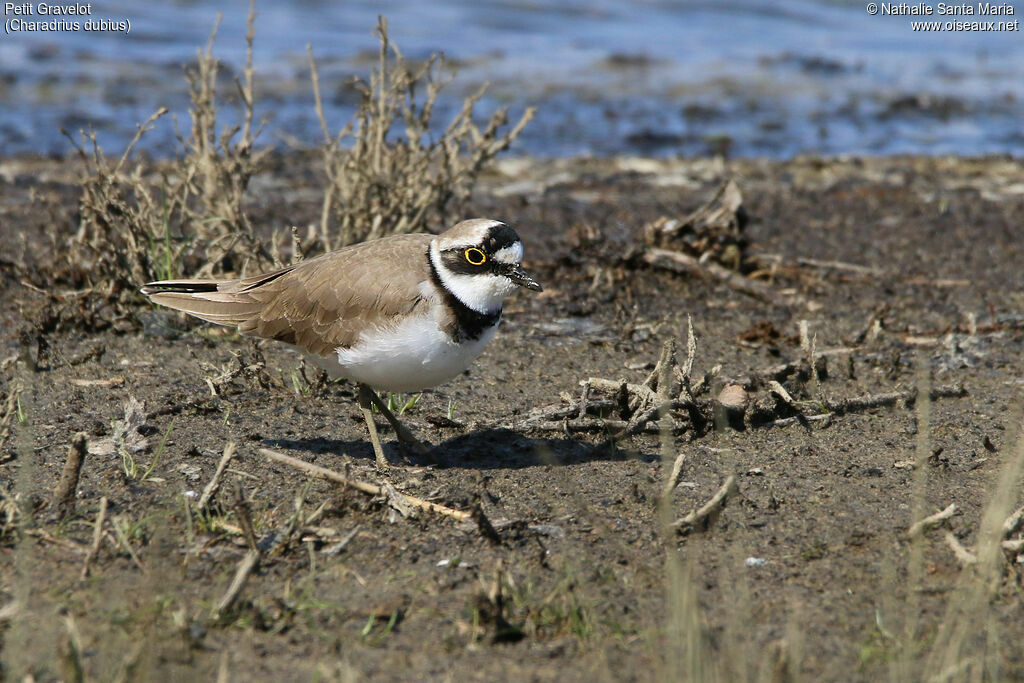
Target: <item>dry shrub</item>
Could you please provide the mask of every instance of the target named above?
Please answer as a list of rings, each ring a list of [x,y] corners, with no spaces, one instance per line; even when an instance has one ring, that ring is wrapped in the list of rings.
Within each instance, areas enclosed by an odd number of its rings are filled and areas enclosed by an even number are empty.
[[[463,210],[481,169],[516,139],[536,111],[529,107],[513,127],[508,130],[508,107],[496,111],[482,130],[473,121],[474,109],[486,90],[486,85],[464,100],[462,108],[436,140],[431,136],[430,125],[438,95],[451,79],[443,77],[444,57],[435,53],[418,70],[411,67],[388,38],[386,20],[381,16],[377,28],[380,44],[378,65],[368,82],[357,79],[354,84],[362,99],[354,119],[332,137],[326,122],[312,50],[309,58],[317,112],[324,135],[323,155],[328,182],[324,197],[319,239],[326,250],[390,234],[424,230],[433,225],[443,225]],[[416,93],[425,92],[421,103]]]
[[[185,70],[191,97],[191,132],[187,138],[178,133],[181,155],[172,163],[153,166],[139,159],[128,163],[133,149],[145,132],[168,110],[162,109],[146,120],[116,163],[107,158],[92,132],[83,133],[86,149],[72,140],[87,170],[80,199],[81,225],[71,245],[73,259],[101,299],[128,302],[141,283],[154,279],[176,277],[187,271],[203,276],[240,267],[247,258],[255,257],[269,265],[270,260],[245,215],[243,200],[249,182],[267,151],[254,152],[252,62],[253,14],[250,10],[245,81],[235,81],[241,96],[244,124],[225,129],[217,136],[217,76],[221,65],[212,55],[216,26],[205,49],[198,50],[196,65]]]

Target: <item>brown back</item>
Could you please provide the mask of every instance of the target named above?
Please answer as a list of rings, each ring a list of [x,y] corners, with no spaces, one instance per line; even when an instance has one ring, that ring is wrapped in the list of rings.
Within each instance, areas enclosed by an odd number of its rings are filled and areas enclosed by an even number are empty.
[[[367,327],[386,325],[397,317],[404,316],[425,303],[420,284],[430,280],[428,253],[432,235],[416,234],[396,236],[359,244],[326,254],[274,272],[231,281],[166,281],[148,284],[143,290],[156,303],[183,311],[214,323],[235,326],[244,334],[277,340],[296,345],[318,355],[329,355],[338,347],[351,347]]]

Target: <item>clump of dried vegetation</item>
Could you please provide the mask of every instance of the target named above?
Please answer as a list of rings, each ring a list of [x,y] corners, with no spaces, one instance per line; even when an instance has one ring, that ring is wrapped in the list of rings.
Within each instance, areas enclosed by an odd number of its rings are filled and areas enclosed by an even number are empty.
[[[199,50],[195,64],[185,70],[191,98],[191,128],[187,136],[178,131],[179,155],[172,163],[152,164],[131,155],[142,136],[168,111],[161,108],[139,127],[135,137],[116,161],[110,160],[99,145],[93,132],[83,133],[83,145],[69,135],[87,171],[81,185],[79,231],[68,244],[69,279],[92,289],[94,301],[130,304],[140,283],[187,274],[201,276],[242,269],[250,259],[264,266],[272,261],[245,214],[245,194],[251,179],[259,170],[269,150],[253,148],[258,130],[253,131],[254,101],[252,55],[255,16],[250,13],[247,41],[247,58],[243,78],[235,81],[242,105],[242,124],[228,127],[218,133],[218,102],[217,79],[220,66],[212,51],[216,27],[205,49]]]
[[[499,152],[506,150],[532,118],[535,110],[529,107],[510,130],[507,106],[496,111],[482,130],[474,121],[474,109],[486,90],[482,88],[464,100],[460,110],[436,140],[431,133],[431,122],[439,93],[451,80],[444,76],[444,56],[433,55],[417,68],[412,67],[388,38],[386,19],[380,18],[377,28],[380,44],[378,65],[368,82],[358,79],[353,83],[362,100],[354,119],[332,136],[323,109],[318,76],[311,49],[309,59],[318,114],[324,137],[322,151],[328,182],[324,197],[319,238],[324,248],[329,249],[390,234],[426,229],[429,225],[444,223],[452,213],[459,213],[467,200],[480,172]],[[393,130],[402,125],[405,130],[394,137]],[[421,103],[416,93],[425,90],[425,95]]]
[[[85,170],[79,204],[80,222],[71,239],[55,238],[54,268],[36,269],[25,276],[43,293],[59,288],[78,291],[73,301],[54,296],[37,327],[102,329],[117,321],[130,323],[139,285],[157,279],[242,274],[281,263],[277,235],[290,226],[254,226],[247,213],[250,180],[266,168],[270,148],[255,146],[262,127],[255,125],[254,71],[252,64],[255,12],[249,9],[246,64],[241,77],[235,79],[238,124],[224,126],[218,104],[228,97],[217,84],[222,65],[212,52],[217,28],[185,74],[191,98],[189,132],[176,131],[178,154],[172,162],[151,162],[134,153],[139,140],[168,113],[163,108],[138,127],[137,134],[119,157],[108,157],[91,131],[82,132],[80,141],[69,135]],[[316,65],[309,51],[316,110],[323,128],[324,199],[320,226],[310,226],[308,241],[300,245],[296,237],[292,258],[386,235],[436,228],[464,208],[479,173],[517,138],[534,113],[531,108],[510,128],[507,109],[496,111],[482,128],[473,119],[483,89],[468,97],[447,127],[435,134],[434,112],[438,97],[451,78],[444,74],[444,59],[437,54],[415,69],[389,39],[383,17],[377,27],[380,43],[379,62],[367,80],[354,81],[361,98],[355,117],[336,134],[330,132],[323,108]]]

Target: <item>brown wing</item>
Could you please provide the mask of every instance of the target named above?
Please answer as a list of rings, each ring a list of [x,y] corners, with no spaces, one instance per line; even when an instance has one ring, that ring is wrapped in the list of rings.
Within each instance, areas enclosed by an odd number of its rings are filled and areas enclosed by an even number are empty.
[[[384,324],[424,304],[419,286],[430,277],[428,251],[432,235],[399,235],[352,246],[273,272],[233,281],[167,281],[148,284],[141,290],[156,303],[187,312],[210,322],[237,327],[242,333],[294,344],[318,355],[329,355],[335,348],[352,346],[366,327]]]

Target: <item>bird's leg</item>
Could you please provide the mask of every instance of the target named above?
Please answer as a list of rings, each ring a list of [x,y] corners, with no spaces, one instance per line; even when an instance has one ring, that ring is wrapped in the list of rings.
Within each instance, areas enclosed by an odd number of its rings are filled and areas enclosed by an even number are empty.
[[[393,427],[400,442],[405,446],[411,449],[419,455],[427,455],[429,451],[412,433],[407,427],[398,420],[388,408],[375,391],[361,384],[360,397],[364,388],[368,399],[372,402]]]
[[[377,468],[380,470],[387,470],[389,465],[384,455],[377,430],[372,411],[372,400],[377,397],[375,392],[367,386],[363,384],[358,384],[358,400],[370,437],[371,442],[375,455]]]

